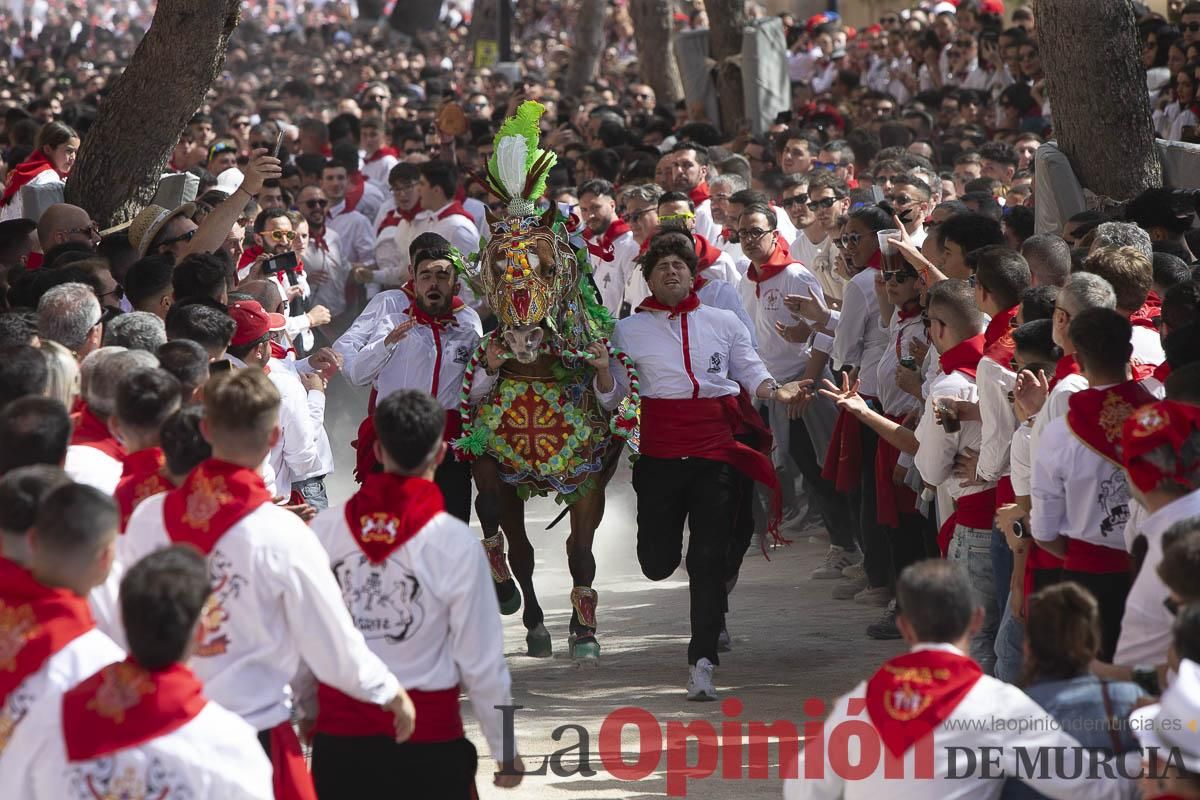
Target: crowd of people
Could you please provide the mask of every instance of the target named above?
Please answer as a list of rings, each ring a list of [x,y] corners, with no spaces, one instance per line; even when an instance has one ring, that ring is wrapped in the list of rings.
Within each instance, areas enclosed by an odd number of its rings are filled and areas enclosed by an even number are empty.
[[[585,355],[605,410],[639,398],[636,559],[649,580],[669,578],[686,555],[691,607],[686,698],[715,701],[718,654],[730,651],[731,599],[746,552],[775,543],[781,522],[829,544],[810,581],[829,587],[830,601],[880,609],[863,636],[912,646],[835,704],[831,727],[859,697],[888,751],[912,764],[914,741],[930,730],[938,748],[1008,746],[1013,738],[949,724],[976,716],[1047,723],[1027,747],[1084,747],[1140,766],[1143,748],[1171,749],[1176,759],[1147,757],[1142,781],[1050,777],[980,783],[845,781],[825,756],[824,779],[788,781],[786,797],[971,796],[1200,798],[1200,739],[1157,725],[1200,705],[1200,293],[1193,193],[1150,188],[1115,212],[1080,212],[1055,231],[1035,231],[1033,170],[1054,126],[1033,11],[994,0],[919,3],[856,31],[830,12],[804,21],[783,14],[794,103],[763,135],[724,131],[684,102],[663,105],[639,74],[632,20],[624,2],[610,7],[598,73],[578,97],[563,90],[575,4],[517,3],[515,68],[470,66],[467,8],[450,7],[443,29],[395,45],[394,34],[355,22],[347,4],[323,3],[295,16],[282,4],[250,5],[216,84],[171,151],[168,170],[196,176],[197,196],[102,231],[87,208],[37,199],[68,179],[89,129],[146,23],[146,10],[63,6],[5,24],[9,58],[1,75],[5,176],[0,225],[0,796],[357,797],[391,784],[428,797],[474,797],[477,756],[457,710],[460,692],[470,697],[502,788],[520,784],[523,765],[498,709],[513,702],[500,617],[521,605],[512,585],[503,539],[472,534],[473,467],[456,443],[467,367],[482,352],[466,401],[477,402],[509,369],[519,339],[488,336],[499,324],[473,276],[471,260],[512,208],[488,193],[486,174],[501,123],[529,100],[541,104],[541,147],[558,155],[541,202],[582,234],[597,317],[614,323],[610,343],[636,367],[638,387],[599,341]],[[1147,87],[1159,137],[1196,137],[1200,2],[1172,3],[1169,20],[1135,4]],[[341,381],[370,391],[355,447],[357,491],[331,498],[325,482],[350,444],[328,433],[326,397]],[[572,591],[575,620],[594,633],[595,590]],[[676,28],[705,28],[703,3],[677,8]]]

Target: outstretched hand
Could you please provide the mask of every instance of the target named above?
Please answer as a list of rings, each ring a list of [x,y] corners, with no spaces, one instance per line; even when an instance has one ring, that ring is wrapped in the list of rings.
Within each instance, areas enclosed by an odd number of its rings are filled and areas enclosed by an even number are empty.
[[[865,400],[859,393],[861,382],[856,378],[852,381],[849,374],[842,374],[840,386],[827,379],[823,380],[824,388],[820,388],[820,394],[834,400],[839,409],[844,409],[857,416],[870,410]]]

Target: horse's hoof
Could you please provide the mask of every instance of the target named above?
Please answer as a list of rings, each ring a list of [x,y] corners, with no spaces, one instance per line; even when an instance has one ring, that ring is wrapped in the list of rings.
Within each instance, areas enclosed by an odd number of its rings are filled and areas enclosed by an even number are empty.
[[[526,638],[527,646],[527,655],[536,658],[547,658],[553,656],[551,636],[543,624],[539,623],[536,627],[528,631]]]
[[[577,663],[595,664],[599,660],[600,647],[593,635],[578,637],[574,634],[570,634],[568,642],[568,647],[571,659]]]
[[[522,598],[519,590],[516,585],[515,581],[509,580],[495,585],[500,611],[502,615],[511,615],[516,613],[521,608],[522,602]]]

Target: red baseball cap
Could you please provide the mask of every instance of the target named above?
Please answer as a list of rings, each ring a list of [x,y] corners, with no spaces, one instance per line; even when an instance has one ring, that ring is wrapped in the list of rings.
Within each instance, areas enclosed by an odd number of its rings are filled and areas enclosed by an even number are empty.
[[[284,330],[287,321],[282,315],[266,312],[258,301],[237,301],[229,306],[228,314],[237,324],[230,346],[241,346],[257,342],[273,331]]]

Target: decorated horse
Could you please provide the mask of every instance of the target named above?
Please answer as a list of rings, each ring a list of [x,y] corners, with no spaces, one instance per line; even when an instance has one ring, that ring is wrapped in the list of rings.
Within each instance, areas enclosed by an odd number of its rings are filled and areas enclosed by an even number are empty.
[[[572,581],[568,650],[573,660],[597,660],[595,566],[591,545],[604,512],[604,491],[617,466],[624,442],[636,427],[636,378],[630,361],[607,342],[613,321],[599,302],[575,219],[563,215],[553,203],[545,211],[538,208],[555,155],[538,148],[541,104],[526,102],[500,128],[485,179],[489,189],[507,205],[501,216],[487,215],[492,235],[470,277],[497,316],[498,328],[482,340],[466,367],[460,408],[464,434],[454,444],[461,457],[473,459],[477,513],[503,613],[515,613],[524,601],[527,653],[536,657],[551,657],[553,647],[533,585],[534,551],[525,530],[524,505],[530,497],[553,495],[566,506],[571,528],[565,544]],[[633,393],[615,414],[604,411],[593,390],[595,360],[606,357],[627,369]],[[496,380],[481,403],[472,409],[468,394],[478,370],[488,362],[490,353]]]

